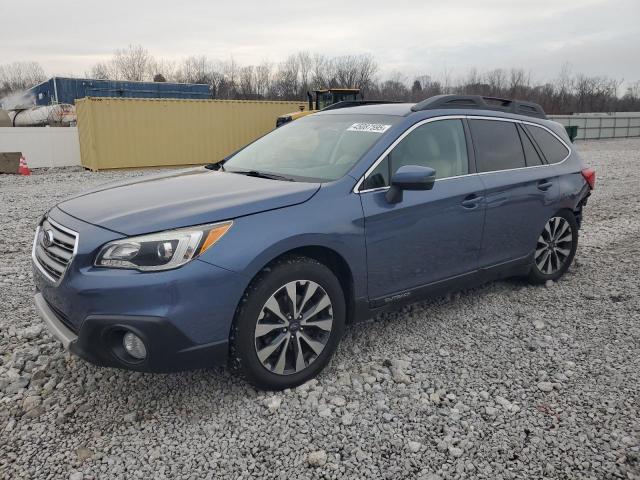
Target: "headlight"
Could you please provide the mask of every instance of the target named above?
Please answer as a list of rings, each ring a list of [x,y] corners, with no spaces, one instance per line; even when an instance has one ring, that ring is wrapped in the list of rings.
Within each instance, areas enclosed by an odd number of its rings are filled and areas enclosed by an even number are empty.
[[[101,267],[132,269],[147,271],[167,270],[181,266],[203,253],[217,242],[228,230],[232,225],[232,221],[187,228],[128,238],[110,242],[103,247],[96,258],[95,265]]]

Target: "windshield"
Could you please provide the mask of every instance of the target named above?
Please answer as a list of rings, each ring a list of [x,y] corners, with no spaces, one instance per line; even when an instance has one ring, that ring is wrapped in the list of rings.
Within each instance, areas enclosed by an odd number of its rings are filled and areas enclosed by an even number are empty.
[[[319,181],[323,182],[337,180],[346,174],[373,144],[381,138],[382,134],[401,118],[397,116],[376,115],[323,114],[308,116],[285,125],[264,136],[237,153],[226,161],[223,167],[225,171],[243,173],[251,172],[275,175],[301,181]]]

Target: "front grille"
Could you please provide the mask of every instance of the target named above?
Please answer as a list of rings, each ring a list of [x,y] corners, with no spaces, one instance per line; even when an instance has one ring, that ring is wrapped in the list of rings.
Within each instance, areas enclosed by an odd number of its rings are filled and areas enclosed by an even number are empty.
[[[39,227],[34,241],[33,256],[35,262],[42,272],[54,282],[58,283],[63,276],[72,260],[75,253],[78,238],[78,234],[64,227],[49,219],[45,219]]]

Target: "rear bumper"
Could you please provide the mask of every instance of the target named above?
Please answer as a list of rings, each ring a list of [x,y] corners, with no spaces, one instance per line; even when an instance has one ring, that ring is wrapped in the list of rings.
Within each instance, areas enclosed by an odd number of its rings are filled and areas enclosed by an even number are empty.
[[[225,361],[228,355],[228,340],[204,344],[195,344],[168,320],[162,317],[111,315],[93,315],[86,318],[77,334],[73,332],[45,300],[42,294],[37,292],[34,299],[37,312],[53,336],[63,344],[64,348],[94,365],[148,372],[170,372],[210,367]],[[122,337],[127,330],[133,332],[144,341],[148,354],[145,360],[138,361],[127,355],[122,348]]]

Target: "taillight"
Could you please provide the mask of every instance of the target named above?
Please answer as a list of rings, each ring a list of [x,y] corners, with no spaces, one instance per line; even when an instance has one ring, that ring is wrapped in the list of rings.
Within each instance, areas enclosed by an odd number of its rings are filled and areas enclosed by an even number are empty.
[[[582,175],[588,184],[590,188],[590,190],[593,190],[595,186],[596,176],[596,172],[594,169],[590,168],[586,168],[581,171]]]

